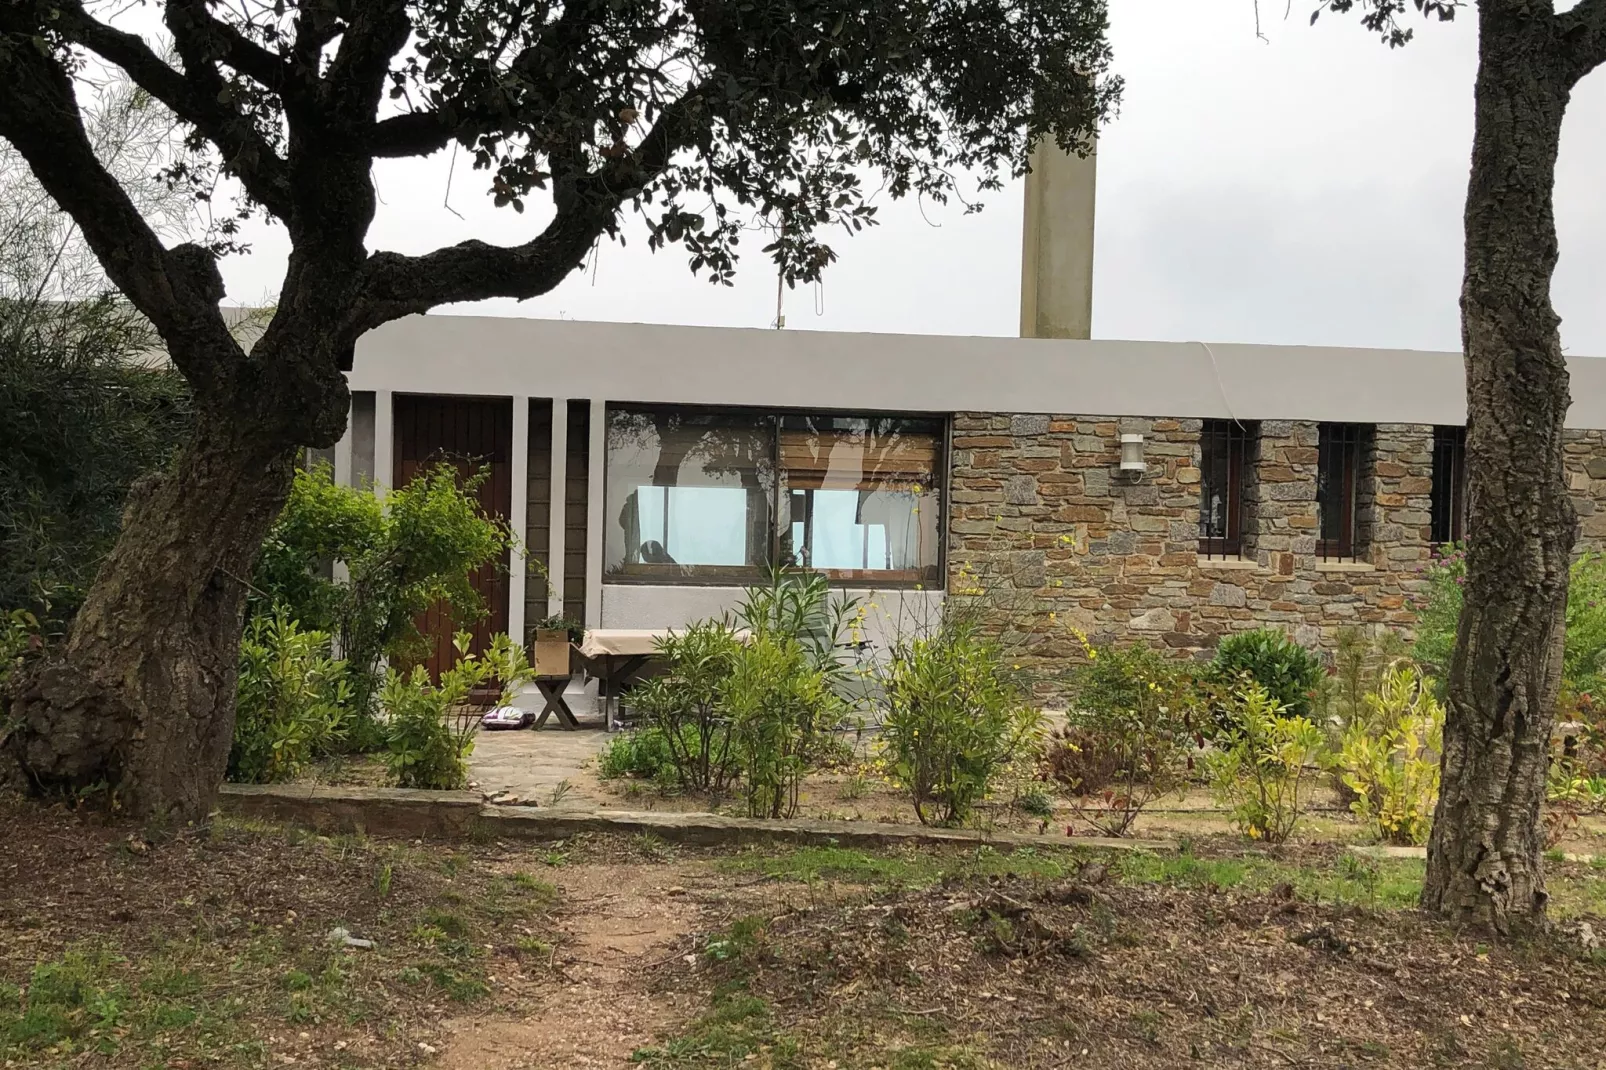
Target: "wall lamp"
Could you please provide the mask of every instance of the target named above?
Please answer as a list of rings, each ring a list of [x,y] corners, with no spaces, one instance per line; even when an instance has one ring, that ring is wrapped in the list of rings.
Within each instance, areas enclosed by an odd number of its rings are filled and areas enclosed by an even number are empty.
[[[1143,456],[1144,435],[1135,433],[1120,434],[1120,455],[1119,470],[1123,473],[1129,473],[1135,478],[1139,478],[1146,470],[1146,463]]]

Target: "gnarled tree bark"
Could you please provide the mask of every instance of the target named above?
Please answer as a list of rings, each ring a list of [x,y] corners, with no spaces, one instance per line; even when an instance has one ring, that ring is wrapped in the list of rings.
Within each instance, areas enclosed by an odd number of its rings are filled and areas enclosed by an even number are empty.
[[[1549,289],[1559,252],[1551,197],[1561,126],[1573,79],[1557,46],[1557,22],[1546,5],[1486,0],[1480,4],[1480,56],[1471,175],[1465,211],[1466,265],[1461,299],[1468,400],[1468,548],[1464,603],[1448,687],[1441,790],[1429,845],[1422,905],[1454,919],[1511,930],[1543,918],[1546,903],[1540,822],[1554,714],[1560,691],[1568,574],[1576,520],[1564,480],[1563,428],[1569,406],[1568,375]]]

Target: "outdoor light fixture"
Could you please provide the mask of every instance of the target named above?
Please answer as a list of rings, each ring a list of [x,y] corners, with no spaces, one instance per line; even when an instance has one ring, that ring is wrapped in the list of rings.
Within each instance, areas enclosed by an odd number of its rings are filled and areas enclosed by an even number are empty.
[[[1134,433],[1128,433],[1120,435],[1120,457],[1119,470],[1139,475],[1146,470],[1146,464],[1143,458],[1144,435]]]

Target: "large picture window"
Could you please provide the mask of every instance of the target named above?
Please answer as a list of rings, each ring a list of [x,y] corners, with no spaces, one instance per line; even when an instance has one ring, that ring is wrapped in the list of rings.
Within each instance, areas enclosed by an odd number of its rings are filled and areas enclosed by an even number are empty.
[[[936,583],[940,574],[942,421],[925,418],[812,414],[751,414],[680,409],[620,407],[609,411],[607,471],[607,575],[613,582],[745,582],[759,576],[773,562],[821,571],[836,580],[891,584]]]
[[[1207,420],[1203,423],[1200,442],[1200,496],[1199,554],[1207,558],[1236,558],[1242,555],[1245,511],[1245,493],[1253,442],[1253,427],[1237,420]]]

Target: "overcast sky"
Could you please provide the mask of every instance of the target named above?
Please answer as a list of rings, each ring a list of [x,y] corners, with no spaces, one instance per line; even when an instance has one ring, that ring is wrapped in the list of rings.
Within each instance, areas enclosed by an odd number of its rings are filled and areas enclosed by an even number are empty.
[[[1349,18],[1329,17],[1308,26],[1309,0],[1295,0],[1287,22],[1277,0],[1262,5],[1263,41],[1256,39],[1251,0],[1111,0],[1115,65],[1128,84],[1122,112],[1104,132],[1100,142],[1093,328],[1095,337],[1457,349],[1462,209],[1471,135],[1476,32],[1470,11],[1453,25],[1423,24],[1409,48],[1390,52]],[[787,329],[1011,335],[1018,331],[1022,190],[1017,183],[990,198],[979,216],[896,201],[882,207],[883,225],[857,237],[833,239],[841,258],[819,288],[786,294]],[[754,244],[735,289],[692,278],[678,249],[651,255],[640,240],[603,247],[594,269],[536,300],[455,307],[455,311],[546,317],[764,327],[775,318],[775,275]],[[1574,354],[1606,355],[1606,304],[1600,292],[1606,261],[1606,70],[1575,91],[1563,136],[1556,195],[1562,257],[1554,288],[1565,347]],[[418,253],[469,236],[505,243],[524,239],[538,222],[490,207],[483,176],[458,161],[447,206],[449,153],[379,168],[382,207],[370,246]],[[262,227],[248,234],[256,251],[224,265],[232,299],[253,303],[274,292],[283,273],[284,233]]]

